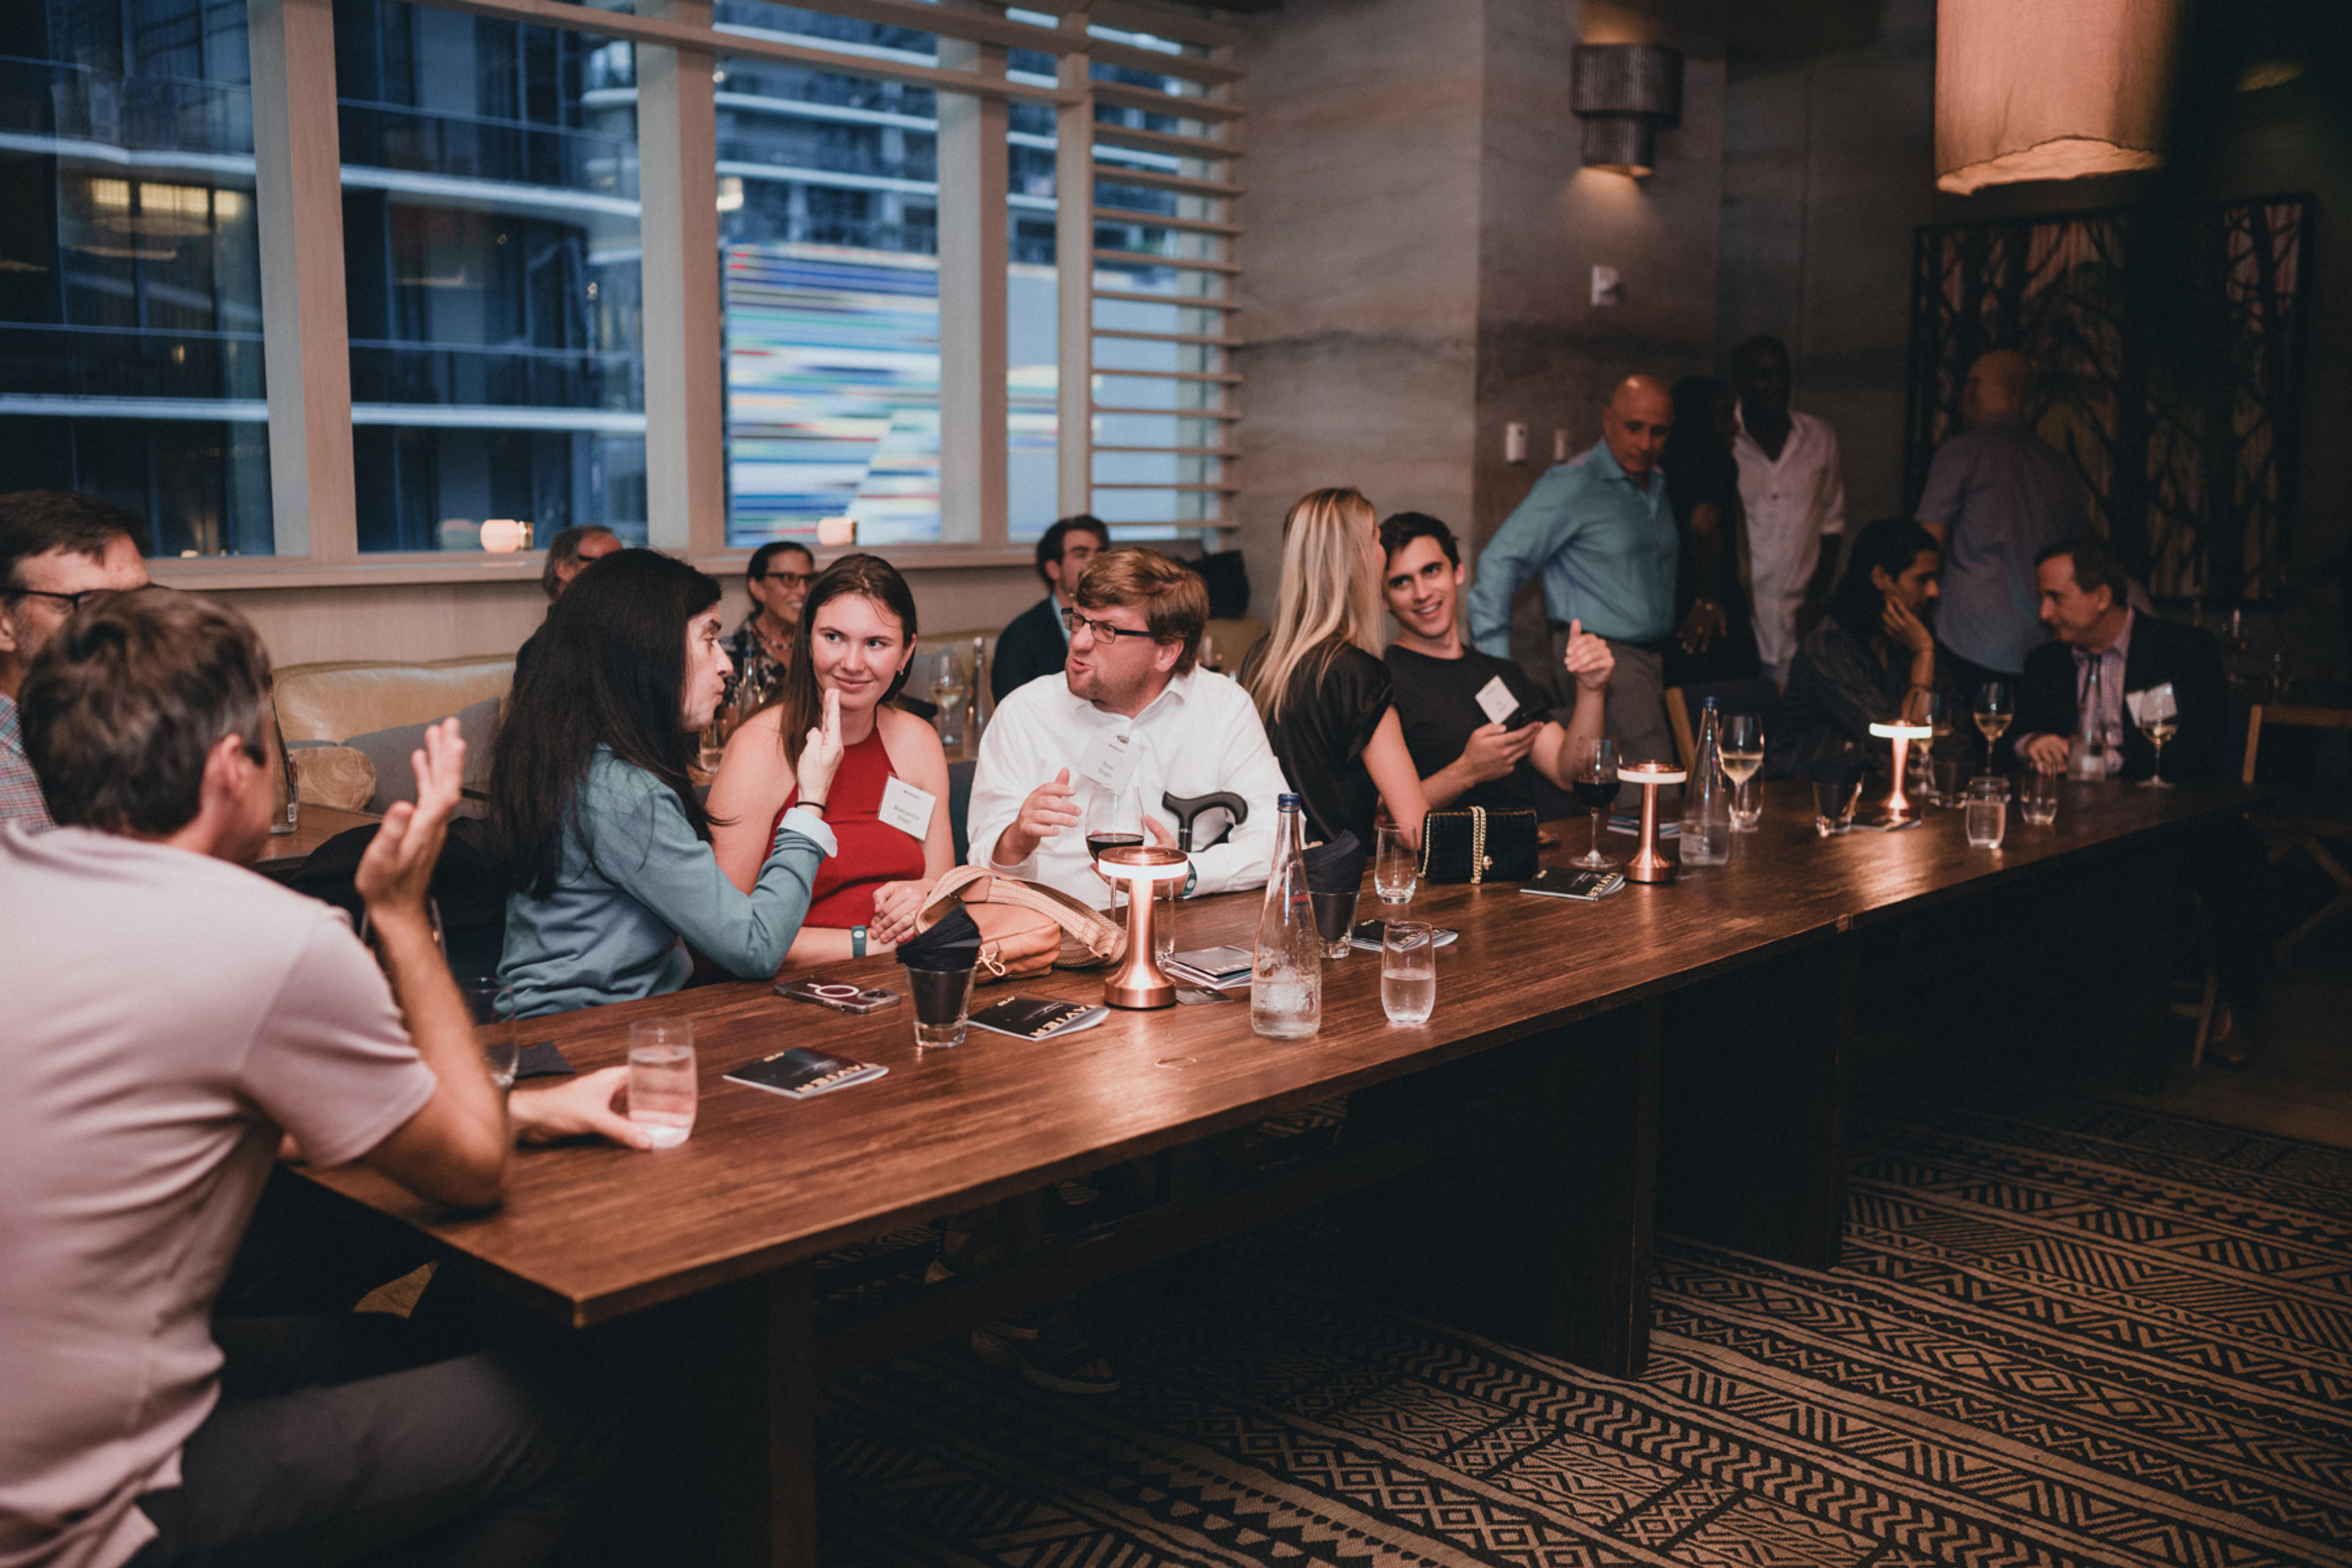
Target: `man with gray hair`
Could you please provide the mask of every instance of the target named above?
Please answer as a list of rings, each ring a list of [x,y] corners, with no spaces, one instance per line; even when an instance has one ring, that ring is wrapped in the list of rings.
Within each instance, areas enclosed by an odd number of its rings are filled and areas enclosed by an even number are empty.
[[[2073,537],[2085,526],[2087,491],[2083,480],[2064,456],[2038,436],[2022,416],[2032,384],[2032,368],[2018,351],[2000,348],[1982,355],[1969,368],[1959,411],[1967,430],[1946,440],[1935,454],[1916,518],[1942,545],[1941,600],[1935,626],[1940,665],[1969,699],[1989,679],[2016,680],[2024,669],[2027,654],[2047,638],[2040,616],[2035,563],[2043,551]]]
[[[1511,600],[1528,577],[1540,574],[1552,637],[1551,670],[1564,670],[1572,622],[1606,639],[1615,662],[1606,694],[1606,731],[1619,741],[1624,759],[1673,761],[1677,753],[1663,705],[1663,651],[1673,632],[1680,543],[1659,462],[1674,416],[1669,389],[1654,377],[1637,374],[1620,384],[1604,410],[1602,441],[1574,458],[1549,469],[1480,552],[1467,605],[1471,638],[1485,653],[1509,658]]]

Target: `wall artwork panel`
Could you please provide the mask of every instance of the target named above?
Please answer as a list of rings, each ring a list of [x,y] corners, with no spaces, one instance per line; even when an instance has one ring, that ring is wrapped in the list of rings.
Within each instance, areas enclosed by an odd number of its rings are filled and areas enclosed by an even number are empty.
[[[1926,227],[1916,233],[1906,441],[1906,496],[1916,505],[1937,443],[1959,428],[1960,392],[1969,363],[1992,348],[2017,347],[2036,366],[2039,381],[2027,417],[2080,471],[2091,494],[2091,521],[2157,595],[2232,601],[2273,598],[2282,587],[2291,524],[2303,384],[2311,198],[2282,196],[2212,207],[2200,216],[2192,306],[2157,314],[2126,284],[2133,215],[2116,211]]]

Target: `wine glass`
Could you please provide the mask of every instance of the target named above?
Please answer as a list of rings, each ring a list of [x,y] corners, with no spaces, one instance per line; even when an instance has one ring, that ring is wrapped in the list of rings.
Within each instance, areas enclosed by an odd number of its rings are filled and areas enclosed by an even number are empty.
[[[2174,694],[2168,684],[2158,687],[2143,695],[2137,715],[2137,725],[2157,751],[2154,770],[2148,778],[2141,782],[2141,788],[2168,789],[2176,786],[2161,778],[2161,756],[2164,746],[2178,731],[2179,720]]]
[[[1132,780],[1115,789],[1095,784],[1085,822],[1086,841],[1090,861],[1097,860],[1105,850],[1118,847],[1139,847],[1146,842],[1140,786]],[[1112,892],[1112,910],[1117,912],[1124,904],[1124,886],[1107,878]]]
[[[1935,788],[1932,763],[1934,743],[1949,735],[1954,726],[1950,700],[1940,691],[1930,690],[1921,694],[1924,701],[1915,722],[1931,730],[1930,739],[1913,742],[1908,749],[1906,790],[1928,804],[1940,804]]]
[[[1993,769],[1993,751],[1996,742],[2011,725],[2014,718],[2013,693],[2010,682],[1996,680],[1984,683],[1979,690],[1973,714],[1975,724],[1985,739],[1987,750],[1986,770],[1989,774]]]
[[[1615,868],[1622,862],[1601,852],[1601,837],[1609,810],[1620,789],[1618,744],[1606,737],[1579,742],[1570,762],[1570,784],[1577,798],[1589,808],[1591,825],[1591,852],[1571,863],[1581,868],[1599,870]]]
[[[1733,785],[1729,824],[1734,832],[1754,832],[1759,826],[1761,805],[1759,777],[1766,746],[1759,716],[1752,713],[1726,714],[1722,726],[1721,768]]]

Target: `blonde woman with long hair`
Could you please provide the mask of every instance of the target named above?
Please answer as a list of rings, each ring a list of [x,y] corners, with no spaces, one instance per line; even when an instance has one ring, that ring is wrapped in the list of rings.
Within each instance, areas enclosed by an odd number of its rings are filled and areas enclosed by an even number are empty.
[[[1391,677],[1380,656],[1384,626],[1380,580],[1384,563],[1374,508],[1360,491],[1344,488],[1314,490],[1293,505],[1286,520],[1281,585],[1274,628],[1245,662],[1242,678],[1257,708],[1286,777],[1304,797],[1311,837],[1330,838],[1348,829],[1370,847],[1376,816],[1384,810],[1417,848],[1427,804],[1391,699]]]

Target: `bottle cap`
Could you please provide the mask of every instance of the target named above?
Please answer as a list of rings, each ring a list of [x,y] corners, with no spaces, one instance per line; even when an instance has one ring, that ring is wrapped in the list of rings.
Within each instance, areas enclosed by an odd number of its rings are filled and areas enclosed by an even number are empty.
[[[1297,794],[1280,794],[1277,798],[1277,810],[1303,810],[1303,796]]]
[[[1709,695],[1703,700],[1703,710],[1714,710],[1717,705],[1717,699]]]

